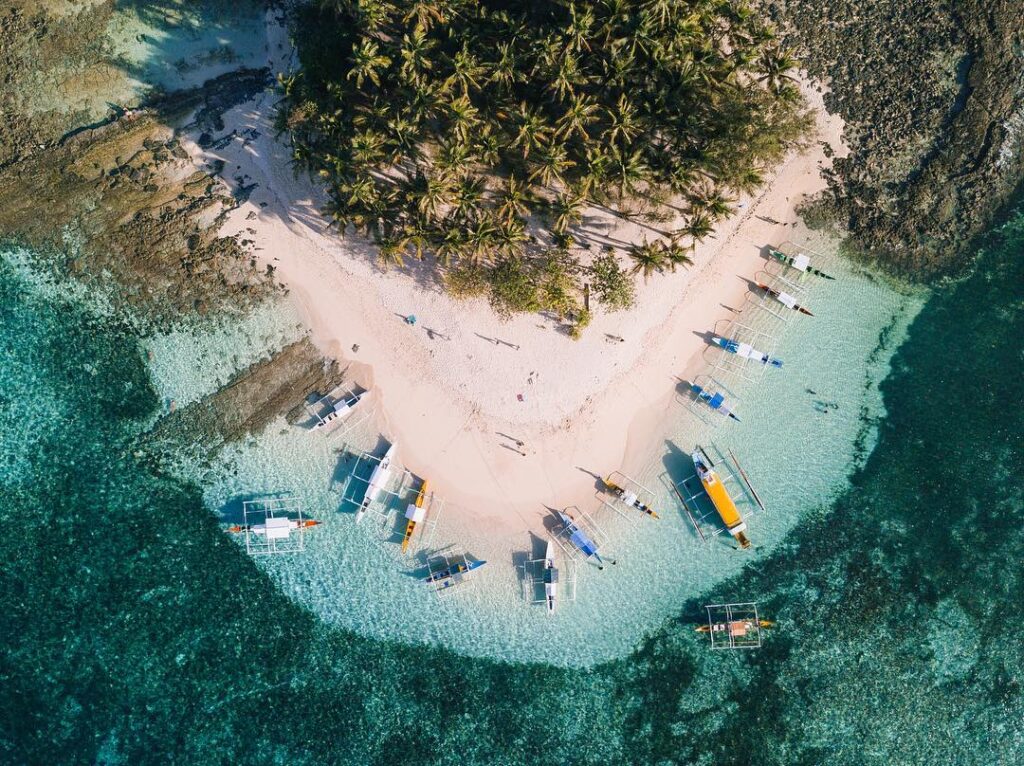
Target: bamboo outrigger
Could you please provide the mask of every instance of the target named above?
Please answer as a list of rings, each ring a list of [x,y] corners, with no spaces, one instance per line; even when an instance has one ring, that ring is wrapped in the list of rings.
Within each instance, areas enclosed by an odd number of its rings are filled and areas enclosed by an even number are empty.
[[[737,504],[743,495],[743,486],[758,510],[765,511],[764,504],[731,450],[729,454],[739,475],[719,471],[706,451],[698,445],[690,456],[697,475],[684,480],[678,485],[672,485],[693,527],[703,542],[723,531],[728,531],[743,548],[749,548],[751,544],[746,534],[746,521]],[[700,483],[698,488],[689,485],[695,480]],[[735,487],[730,492],[729,483]],[[707,536],[702,526],[708,529]]]
[[[805,253],[801,252],[794,256],[790,256],[781,250],[769,247],[768,252],[771,257],[801,272],[821,277],[828,280],[836,279],[824,272],[810,266],[810,259]]]

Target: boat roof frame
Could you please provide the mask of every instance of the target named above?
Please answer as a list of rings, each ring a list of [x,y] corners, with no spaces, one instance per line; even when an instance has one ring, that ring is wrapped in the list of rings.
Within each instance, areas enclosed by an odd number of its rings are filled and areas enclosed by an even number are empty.
[[[573,505],[565,507],[561,511],[572,518],[577,527],[591,538],[597,547],[598,556],[603,551],[607,552],[612,549],[609,537],[591,516],[577,506]],[[572,543],[566,525],[559,519],[560,527],[553,536],[556,542],[568,556],[578,560],[589,561],[591,557],[587,556]],[[609,555],[605,556],[610,562],[616,561],[616,557]]]
[[[432,576],[462,562],[468,568],[470,560],[464,551],[449,553],[441,550],[425,555],[425,560],[428,572],[428,576]],[[473,580],[480,568],[454,575],[441,583],[428,582],[424,583],[439,600],[443,594],[457,587]]]
[[[419,534],[414,534],[407,551],[403,555],[407,557],[415,555],[419,549],[432,546],[441,517],[446,506],[446,500],[430,490],[425,497],[424,506],[424,520],[416,525],[420,530]],[[420,489],[412,490],[410,487],[410,492],[413,492],[412,502],[406,504],[406,511],[409,505],[414,505]],[[404,538],[404,525],[400,524],[400,529],[396,530],[400,536]],[[404,511],[397,518],[407,521]]]
[[[305,551],[305,534],[303,508],[297,499],[289,494],[285,494],[246,500],[242,502],[243,528],[246,550],[249,555],[274,555],[299,553]],[[288,537],[278,540],[251,531],[253,526],[266,525],[268,519],[278,519],[285,518],[299,523],[295,530],[289,530]]]
[[[728,531],[722,523],[717,511],[707,494],[694,468],[690,475],[678,482],[674,482],[666,471],[662,477],[671,486],[682,505],[690,522],[703,542],[708,543],[717,536]],[[712,467],[718,475],[730,499],[738,505],[741,503],[750,510],[741,514],[745,520],[764,510],[751,487],[729,466],[725,456],[717,446],[712,443],[711,447],[717,454],[717,461],[702,447],[695,445],[695,449],[700,449],[712,462]]]
[[[544,576],[546,560],[544,556],[537,558],[531,558],[524,561],[521,567],[523,573],[522,584],[522,591],[525,599],[530,605],[541,604],[546,604],[546,598]],[[577,590],[578,562],[572,556],[563,556],[562,561],[555,564],[559,572],[559,579],[558,583],[560,587],[557,601],[575,602]],[[558,548],[564,551],[561,544],[555,541]],[[565,592],[561,589],[565,585]]]
[[[414,482],[415,476],[407,469],[402,466],[401,471],[396,471],[400,477],[397,489],[390,489],[395,480],[394,474],[389,478],[388,485],[381,489],[381,493],[388,499],[382,500],[378,497],[367,506],[366,511],[374,515],[380,522],[381,526],[386,526],[389,518],[397,509],[390,507],[395,499],[400,499],[409,489],[409,485]],[[342,504],[351,503],[357,507],[360,506],[370,483],[369,476],[365,478],[357,474],[362,461],[379,464],[383,459],[384,455],[376,455],[369,451],[363,450],[356,454],[356,460],[349,472],[342,490]],[[357,481],[362,491],[357,500],[349,496],[350,488]]]
[[[748,292],[747,300],[757,307],[781,322],[789,322],[793,314],[800,313],[785,306],[767,292],[758,287],[756,292]],[[761,268],[754,276],[754,281],[760,281],[777,291],[787,293],[798,300],[805,290],[805,286],[786,278],[782,273],[773,273]]]
[[[810,267],[819,269],[822,262],[830,260],[827,255],[808,246],[791,240],[785,240],[777,246],[767,246],[772,250],[779,252],[790,258],[794,258],[802,254],[811,257]],[[783,262],[769,255],[769,259],[767,263],[780,270],[782,274],[794,273],[801,282],[807,281],[814,275],[809,272],[800,271],[788,263]]]
[[[350,387],[338,385],[329,393],[312,402],[307,401],[304,405],[307,412],[313,420],[310,430],[324,427],[324,434],[337,438],[342,438],[369,420],[371,413],[368,408],[360,408],[360,412],[352,412],[349,416],[339,420],[335,423],[327,418],[331,413],[323,411],[325,407],[333,410],[334,405],[340,401],[346,401],[353,409],[366,397],[370,394],[370,390],[355,391]],[[339,428],[340,424],[344,424],[344,428]]]
[[[638,509],[626,505],[607,487],[607,483],[602,478],[603,486],[596,490],[595,496],[600,502],[633,525],[637,524],[641,517],[647,515]],[[608,477],[624,488],[633,490],[639,501],[657,511],[653,507],[655,493],[635,479],[621,471],[617,470],[611,472]]]
[[[708,616],[708,626],[711,639],[711,648],[717,650],[730,650],[759,649],[762,645],[761,626],[756,602],[736,602],[738,603],[705,605]],[[751,641],[745,641],[740,637],[734,636],[731,630],[714,630],[714,625],[728,625],[735,622],[750,622],[755,638]],[[716,642],[716,633],[725,635],[719,637]]]
[[[755,383],[760,381],[770,365],[730,352],[716,344],[709,343],[705,350],[704,357],[706,361],[708,352],[714,353],[713,358],[709,362],[712,376],[723,377],[735,376],[745,381]],[[749,324],[733,319],[724,319],[715,324],[714,334],[727,340],[750,345],[770,357],[775,355],[779,340],[777,333],[757,329]],[[724,324],[724,330],[718,331],[718,326]]]
[[[693,385],[700,386],[703,390],[714,389],[714,393],[724,393],[729,404],[741,404],[741,398],[719,379],[708,373],[703,373],[694,377],[684,393],[681,403],[703,422],[708,425],[715,426],[724,421],[732,420],[728,416],[713,409],[692,390]]]

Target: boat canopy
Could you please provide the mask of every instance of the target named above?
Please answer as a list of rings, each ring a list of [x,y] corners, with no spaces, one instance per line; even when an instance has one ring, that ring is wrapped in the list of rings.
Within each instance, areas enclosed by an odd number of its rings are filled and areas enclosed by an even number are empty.
[[[578,529],[571,534],[570,541],[579,549],[588,556],[597,554],[597,548],[593,541]]]

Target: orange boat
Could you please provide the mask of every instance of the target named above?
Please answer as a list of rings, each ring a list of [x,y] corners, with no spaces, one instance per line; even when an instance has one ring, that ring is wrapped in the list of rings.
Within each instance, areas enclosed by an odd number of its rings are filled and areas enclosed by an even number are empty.
[[[407,522],[402,544],[402,553],[406,552],[410,544],[411,538],[417,525],[425,518],[426,513],[425,500],[429,482],[424,480],[417,495],[415,503],[408,505],[406,513]]]
[[[727,529],[740,544],[744,548],[748,548],[751,544],[745,535],[746,525],[733,500],[717,473],[712,468],[709,461],[700,450],[695,450],[691,455],[694,465],[703,487]]]
[[[760,619],[761,620],[736,620],[729,622],[714,623],[709,625],[702,625],[697,627],[696,631],[702,633],[714,633],[727,632],[733,637],[744,636],[756,625],[761,628],[770,628],[775,625],[772,621]]]

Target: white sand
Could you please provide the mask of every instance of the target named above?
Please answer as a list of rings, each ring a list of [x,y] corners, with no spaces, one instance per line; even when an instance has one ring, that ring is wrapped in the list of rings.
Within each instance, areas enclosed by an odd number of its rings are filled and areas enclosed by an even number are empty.
[[[457,302],[439,291],[429,267],[412,262],[409,272],[380,272],[373,249],[354,235],[342,240],[318,212],[325,197],[307,178],[294,178],[287,148],[272,137],[274,93],[266,93],[225,115],[226,134],[236,130],[238,137],[221,151],[204,152],[192,143],[188,148],[198,163],[223,158],[228,186],[258,183],[249,200],[232,213],[222,233],[255,241],[257,257],[274,266],[323,352],[345,362],[353,362],[359,384],[374,388],[381,430],[388,439],[398,441],[401,462],[415,474],[429,478],[453,514],[487,534],[539,529],[547,507],[593,503],[594,477],[632,464],[661,434],[658,425],[680,379],[689,379],[703,367],[704,334],[743,305],[752,276],[765,265],[761,248],[790,238],[797,203],[826,186],[818,170],[830,164],[819,144],[783,163],[756,197],[740,200],[743,206],[696,251],[693,267],[639,281],[637,307],[628,312],[597,314],[581,341],[573,341],[543,316],[524,316],[502,323],[484,301]],[[820,94],[805,86],[805,94],[817,113],[819,137],[841,155],[841,122],[825,113]],[[268,62],[274,72],[288,69],[291,55],[286,32],[268,13]],[[639,241],[644,229],[617,221],[598,220],[590,225],[619,240]],[[418,317],[414,327],[403,320],[409,313]],[[525,443],[520,455],[515,441]]]

